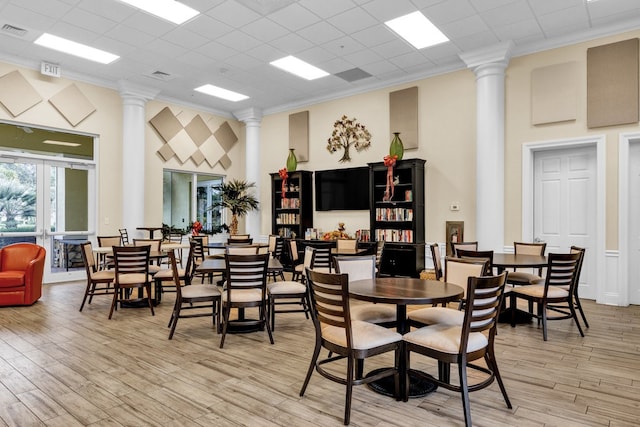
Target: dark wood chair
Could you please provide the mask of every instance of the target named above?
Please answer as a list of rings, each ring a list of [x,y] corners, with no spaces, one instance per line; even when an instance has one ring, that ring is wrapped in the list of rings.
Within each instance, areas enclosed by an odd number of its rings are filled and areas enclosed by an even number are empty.
[[[436,243],[430,245],[430,249],[435,273],[435,280],[441,280],[443,276],[442,261],[440,248],[438,244]]]
[[[473,277],[482,276],[486,270],[488,261],[481,258],[472,259],[474,258],[465,259],[453,257],[445,257],[445,282],[455,284],[465,289],[465,295],[458,305],[457,309],[445,307],[429,307],[417,309],[408,313],[409,322],[412,326],[419,327],[438,324],[458,326],[461,325],[464,318],[464,313],[462,309],[466,303],[466,290],[469,277]]]
[[[332,272],[332,248],[333,244],[328,242],[314,242],[310,244],[307,244],[315,249],[313,269],[325,272]]]
[[[110,247],[123,245],[121,236],[97,236],[98,247],[105,247],[110,248]],[[98,268],[103,269],[114,268],[114,263],[113,254],[101,254],[98,263]]]
[[[137,246],[114,246],[113,250],[115,265],[114,295],[108,319],[112,319],[113,311],[117,309],[118,302],[122,305],[123,302],[134,303],[145,301],[147,302],[152,314],[155,315],[151,295],[151,284],[153,277],[149,272],[149,260],[150,246]],[[131,292],[133,289],[138,290],[138,294],[134,296]]]
[[[287,240],[288,246],[288,251],[290,263],[289,264],[288,269],[292,274],[292,280],[297,281],[303,281],[304,266],[300,259],[298,248],[297,241],[293,239]]]
[[[472,426],[469,393],[489,386],[496,379],[508,409],[512,407],[500,375],[494,349],[497,319],[504,294],[506,276],[504,272],[500,276],[468,277],[466,287],[467,301],[462,324],[457,326],[445,325],[427,326],[403,335],[407,372],[406,387],[408,396],[410,359],[411,353],[417,353],[438,360],[438,378],[418,370],[410,371],[433,382],[442,387],[461,393],[464,416],[466,426]],[[468,367],[483,373],[488,376],[478,383],[470,384],[467,375]],[[450,381],[450,366],[453,362],[459,366],[459,383],[454,385]],[[484,359],[486,367],[470,363],[479,359]]]
[[[272,257],[278,260],[282,263],[283,259],[284,243],[284,239],[274,235],[273,244],[272,250],[271,247],[271,236],[269,237],[270,241],[270,248],[269,252],[271,253]],[[279,278],[284,281],[285,279],[283,271],[271,271],[270,276],[274,282]]]
[[[91,242],[86,242],[81,244],[81,252],[85,267],[87,278],[87,284],[82,302],[79,310],[81,313],[88,297],[88,303],[91,304],[93,297],[99,295],[113,295],[114,291],[114,287],[113,284],[115,276],[114,270],[98,270],[94,256]]]
[[[394,377],[395,395],[399,397],[399,373],[397,367],[400,361],[402,344],[402,335],[392,330],[365,322],[352,321],[350,313],[348,278],[347,274],[329,274],[307,269],[307,277],[310,289],[312,308],[312,318],[314,323],[316,340],[312,358],[299,396],[304,395],[314,370],[324,377],[338,383],[346,386],[344,425],[350,424],[350,417],[353,386],[368,383],[392,376]],[[355,374],[357,362],[370,357],[385,353],[395,351],[395,367],[380,370],[376,374],[363,378]],[[346,358],[346,376],[337,375],[335,368],[342,366]],[[318,360],[323,347],[329,351],[332,356]]]
[[[573,319],[579,331],[580,335],[585,337],[577,317],[573,297],[577,283],[576,278],[579,273],[578,267],[582,252],[576,252],[567,254],[549,254],[546,277],[543,284],[514,287],[510,293],[510,302],[512,310],[511,326],[515,328],[516,316],[517,298],[523,299],[537,305],[537,312],[531,314],[538,319],[538,323],[542,323],[544,341],[547,341],[547,320],[554,320]],[[560,315],[549,316],[547,311],[555,311]]]
[[[275,330],[275,313],[286,313],[303,312],[308,320],[311,305],[309,298],[304,273],[301,281],[274,281],[267,284],[268,303],[271,328]],[[311,247],[306,247],[303,263],[303,268],[311,268],[313,263],[315,249]],[[275,309],[279,306],[290,306],[296,304],[297,308],[291,308]]]
[[[239,313],[238,319],[233,321],[235,325],[249,327],[266,328],[271,344],[274,343],[268,315],[266,288],[266,282],[269,254],[241,255],[235,255],[225,254],[226,265],[225,288],[222,297],[222,309],[224,317],[220,344],[220,348],[223,348],[230,321],[230,314],[232,309],[238,309]],[[258,314],[257,319],[249,319],[243,318],[241,313],[248,308],[258,308]]]
[[[129,244],[130,243],[129,240],[128,232],[126,228],[121,228],[123,229],[119,229],[119,231],[121,238],[121,244],[125,246]]]
[[[531,272],[533,270],[519,269],[514,269],[514,271],[509,273],[507,280],[508,284],[519,286],[530,285],[543,280],[542,273],[543,268],[539,268],[535,274]],[[546,248],[546,243],[536,243],[514,242],[514,253],[517,255],[523,254],[524,255],[544,255]]]
[[[217,286],[201,284],[202,285],[183,286],[181,281],[185,280],[180,277],[179,269],[177,267],[175,253],[171,250],[168,255],[171,275],[171,279],[176,291],[176,298],[173,311],[167,327],[171,327],[168,339],[172,339],[179,319],[183,318],[206,317],[212,316],[213,325],[217,327],[217,332],[220,333],[220,316],[221,294]],[[184,311],[190,312],[184,315]]]
[[[157,302],[160,302],[163,294],[169,292],[177,292],[177,289],[174,283],[174,273],[171,268],[170,257],[172,252],[177,263],[177,256],[174,255],[178,250],[168,252],[168,264],[169,268],[160,270],[153,275],[155,286],[155,297]],[[190,249],[187,255],[186,268],[177,268],[177,273],[180,280],[188,287],[191,283],[191,279],[193,270],[192,266],[193,262],[193,251]]]
[[[457,249],[470,250],[477,251],[478,249],[478,242],[476,241],[470,241],[466,242],[451,242],[452,255],[457,257]]]
[[[586,250],[583,248],[575,246],[571,246],[570,250],[572,254],[577,252],[581,254],[577,269],[578,270],[575,279],[576,283],[574,287],[573,293],[574,305],[579,311],[586,327],[589,328],[589,325],[585,315],[580,301],[579,294],[579,281],[581,273]]]
[[[492,250],[481,251],[473,250],[467,250],[459,248],[457,250],[457,257],[464,259],[480,259],[486,261],[486,268],[482,275],[493,275],[493,259],[494,251]]]

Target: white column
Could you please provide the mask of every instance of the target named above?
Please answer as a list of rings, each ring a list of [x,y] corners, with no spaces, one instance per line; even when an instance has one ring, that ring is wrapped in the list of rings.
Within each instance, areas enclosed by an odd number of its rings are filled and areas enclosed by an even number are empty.
[[[122,216],[122,228],[127,228],[130,238],[144,237],[143,232],[136,230],[136,227],[146,226],[145,220],[145,106],[147,101],[155,97],[155,93],[130,87],[126,82],[120,82],[120,95],[123,101],[122,168],[122,193],[123,197],[122,204],[123,211]],[[147,224],[151,226],[156,224]]]
[[[245,177],[246,181],[255,183],[255,195],[259,199],[261,194],[260,155],[260,137],[261,121],[263,116],[261,109],[251,108],[249,109],[235,112],[234,116],[245,123]],[[258,210],[252,211],[247,214],[245,221],[245,231],[257,240],[261,235],[261,213],[263,206],[261,205]]]
[[[476,237],[480,249],[503,252],[504,246],[504,167],[505,101],[505,70],[509,61],[513,43],[509,42],[471,53],[461,55],[461,59],[473,70],[476,76],[477,106],[476,177]]]

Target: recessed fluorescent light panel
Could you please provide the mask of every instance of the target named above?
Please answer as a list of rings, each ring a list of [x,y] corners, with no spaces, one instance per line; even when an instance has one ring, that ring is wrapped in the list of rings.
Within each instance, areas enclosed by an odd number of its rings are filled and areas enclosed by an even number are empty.
[[[450,40],[420,12],[417,11],[410,14],[399,17],[386,22],[385,24],[417,49],[421,49],[427,47],[439,44]]]
[[[189,20],[199,14],[200,12],[184,4],[174,0],[120,0],[120,1],[140,9],[151,14],[179,25]]]
[[[108,64],[118,59],[120,56],[82,44],[46,33],[42,34],[34,43],[45,47],[90,60],[104,64]]]
[[[200,87],[193,89],[205,94],[235,102],[244,100],[249,98],[248,96],[218,87],[210,84],[207,84]]]
[[[293,56],[289,56],[270,62],[270,64],[283,70],[308,80],[312,80],[330,75],[328,73],[312,65]]]

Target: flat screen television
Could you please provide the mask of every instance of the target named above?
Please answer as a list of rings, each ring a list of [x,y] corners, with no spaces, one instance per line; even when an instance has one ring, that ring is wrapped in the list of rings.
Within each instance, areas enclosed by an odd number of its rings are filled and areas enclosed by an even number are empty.
[[[315,201],[316,211],[344,210],[369,210],[369,167],[358,167],[356,168],[350,168],[315,171]]]

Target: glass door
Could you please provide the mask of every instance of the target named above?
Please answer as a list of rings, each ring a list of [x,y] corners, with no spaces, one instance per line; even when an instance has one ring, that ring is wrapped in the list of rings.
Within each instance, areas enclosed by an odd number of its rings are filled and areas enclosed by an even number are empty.
[[[91,190],[95,188],[95,168],[93,164],[83,161],[62,161],[25,155],[0,153],[0,246],[21,241],[35,243],[44,247],[47,251],[44,275],[44,282],[48,283],[81,279],[85,276],[83,263],[79,244],[92,238],[94,234],[95,199]]]

